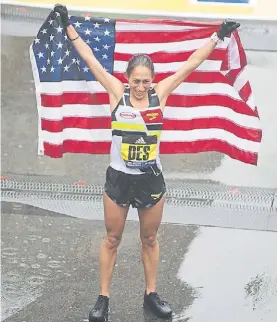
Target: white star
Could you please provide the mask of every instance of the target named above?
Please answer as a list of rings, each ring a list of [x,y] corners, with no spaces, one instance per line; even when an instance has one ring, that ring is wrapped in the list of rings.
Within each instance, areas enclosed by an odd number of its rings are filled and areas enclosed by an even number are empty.
[[[59,57],[58,62],[59,65],[62,64],[63,60],[64,59],[60,58]]]
[[[104,36],[109,36],[110,35],[110,31],[108,31],[107,28],[104,32]]]
[[[52,20],[51,17],[48,21],[48,22],[51,26],[54,20]]]
[[[33,41],[35,41],[35,44],[40,43],[40,39],[37,38]]]
[[[58,28],[54,28],[57,29],[57,33],[58,33],[63,31],[63,29],[60,25]]]
[[[87,28],[85,31],[85,35],[90,35],[92,31]]]
[[[55,53],[54,51],[51,51],[51,56],[52,58]]]
[[[57,44],[58,48],[58,49],[62,48],[63,44],[60,42]]]
[[[54,72],[55,69],[52,65],[50,72]]]
[[[60,15],[60,13],[56,12],[55,12],[58,18]]]
[[[91,17],[87,16],[85,16],[85,21],[90,21]]]
[[[80,60],[78,59],[77,58],[76,62],[79,66],[80,63]]]
[[[102,59],[107,59],[108,57],[105,53],[103,56],[102,54]]]
[[[44,57],[43,53],[39,52],[38,55],[39,59],[40,58]]]
[[[91,43],[89,39],[88,38],[85,42],[88,44],[90,44]]]
[[[89,68],[87,66],[83,68],[83,70],[84,72],[88,72],[89,70]]]
[[[76,63],[76,59],[74,57],[72,60],[72,63]]]
[[[70,53],[71,52],[67,49],[65,53],[67,57],[68,56],[69,56]]]
[[[48,57],[47,61],[47,65],[49,65],[51,61],[50,60]]]
[[[68,73],[69,67],[67,64],[65,67],[64,65],[64,71],[67,71]]]
[[[108,48],[112,46],[108,46],[106,43],[104,46],[103,44],[103,48],[107,50],[110,49]]]
[[[97,52],[101,50],[100,49],[96,47],[92,49]]]
[[[100,24],[96,22],[94,25],[93,23],[94,27],[95,28],[99,28],[100,26]]]
[[[105,18],[104,21],[104,22],[109,23],[110,21],[110,19],[109,18]]]
[[[68,39],[67,35],[64,35],[64,39],[67,40],[68,40]]]
[[[47,29],[43,29],[41,32],[44,34],[48,33],[47,32]]]
[[[98,36],[94,38],[98,43],[100,40],[100,38]]]
[[[80,27],[82,23],[81,23],[77,21],[78,22],[74,23],[76,29],[77,27],[80,28]]]
[[[50,41],[53,41],[54,39],[54,37],[51,33],[50,37]]]
[[[42,72],[42,73],[46,72],[46,67],[44,66],[41,68],[40,68]]]
[[[49,48],[49,44],[47,43],[45,43],[45,48],[48,49]]]

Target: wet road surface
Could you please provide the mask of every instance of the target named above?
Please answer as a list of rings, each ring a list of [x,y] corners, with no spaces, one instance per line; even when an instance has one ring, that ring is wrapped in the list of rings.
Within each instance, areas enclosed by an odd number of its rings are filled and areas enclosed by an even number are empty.
[[[277,310],[277,232],[260,231],[163,223],[159,232],[161,256],[157,289],[163,297],[171,303],[174,310],[173,321],[208,322],[217,321],[256,322],[260,321],[269,322],[276,322]],[[81,219],[62,215],[30,206],[23,206],[13,203],[4,203],[2,214],[2,261],[2,319],[6,322],[30,322],[45,321],[58,322],[62,321],[83,322],[87,321],[89,311],[98,294],[98,248],[104,236],[103,221]],[[111,288],[111,311],[109,317],[109,321],[160,321],[141,309],[144,289],[143,268],[140,258],[139,227],[137,221],[128,221],[119,250],[117,262]]]
[[[277,144],[277,112],[274,99],[275,79],[277,68],[277,53],[247,51],[250,78],[263,124],[264,134],[258,167],[243,164],[217,153],[187,155],[161,156],[167,180],[178,179],[177,186],[183,195],[190,196],[186,189],[189,179],[196,182],[217,182],[231,185],[224,194],[217,193],[211,198],[209,194],[212,186],[204,186],[185,203],[173,198],[174,205],[167,204],[159,234],[161,258],[157,291],[170,302],[174,310],[173,321],[206,322],[275,322],[277,318],[277,190],[253,191],[244,190],[239,186],[277,189]],[[2,199],[1,229],[2,283],[2,322],[88,322],[88,313],[98,294],[98,258],[99,246],[104,236],[102,198],[92,201],[59,199],[63,194],[56,188],[52,199],[44,195],[40,197],[33,191],[27,191],[23,198],[11,194]],[[38,180],[48,179],[63,182],[65,176],[78,180],[84,180],[96,185],[103,184],[105,171],[109,161],[109,156],[67,155],[58,160],[37,156],[37,115],[34,86],[29,59],[29,49],[37,30],[33,24],[22,24],[15,20],[2,23],[2,160],[2,173],[12,178],[13,174],[42,176]],[[139,230],[136,213],[131,210],[125,229],[112,284],[110,321],[131,322],[160,321],[142,309],[144,287],[143,270],[140,258]]]

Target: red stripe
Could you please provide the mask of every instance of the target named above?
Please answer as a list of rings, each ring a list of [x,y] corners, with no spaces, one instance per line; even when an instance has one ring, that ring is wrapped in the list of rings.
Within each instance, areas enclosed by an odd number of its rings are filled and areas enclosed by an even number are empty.
[[[243,127],[234,123],[229,120],[224,119],[217,117],[212,118],[201,118],[190,120],[176,120],[164,119],[163,130],[182,130],[182,131],[198,129],[211,129],[213,128],[226,130],[243,139],[249,140],[251,141],[260,142],[262,134],[260,130],[251,129]],[[58,133],[62,132],[65,128],[75,128],[91,130],[100,129],[111,129],[111,118],[109,117],[90,118],[78,117],[66,117],[62,120],[58,121],[42,119],[41,124],[42,130],[54,133]],[[152,122],[147,119],[147,123],[159,123],[163,121],[160,118],[152,120]]]
[[[250,83],[248,81],[241,89],[239,92],[240,95],[244,101],[247,101],[249,98],[252,92],[251,89]]]
[[[251,110],[247,104],[241,101],[239,101],[225,95],[219,95],[215,94],[211,95],[186,96],[173,94],[168,97],[167,104],[168,107],[172,106],[175,107],[185,108],[210,105],[223,106],[229,108],[239,113],[253,116],[257,116],[255,112]],[[83,104],[94,105],[109,104],[109,97],[107,93],[90,94],[88,93],[64,93],[59,95],[53,95],[41,94],[41,105],[45,107],[54,108],[59,108],[66,104]]]
[[[145,24],[166,25],[186,26],[203,27],[214,27],[214,31],[218,31],[218,28],[222,21],[214,22],[200,22],[190,21],[178,20],[160,19],[156,19],[153,18],[149,19],[140,20],[132,19],[117,19],[117,23],[124,22],[128,23],[128,24],[132,23]]]
[[[163,154],[189,153],[195,153],[211,151],[216,151],[227,155],[234,159],[236,159],[249,164],[257,165],[257,160],[258,156],[257,153],[253,153],[244,151],[232,146],[226,142],[214,139],[208,140],[202,140],[190,142],[161,142],[160,147],[160,153]]]
[[[109,117],[90,117],[92,118],[86,117],[65,117],[61,120],[53,120],[41,119],[41,129],[49,132],[56,133],[62,132],[64,129],[68,128],[89,129],[89,130],[94,129],[110,129],[111,127],[111,118]]]
[[[170,48],[170,42],[177,42],[184,41],[205,39],[210,37],[214,31],[213,27],[209,28],[201,29],[194,30],[176,31],[138,31],[122,31],[116,31],[116,43],[125,43],[129,44],[130,43],[134,44],[139,43],[145,44],[146,43],[167,43]]]
[[[229,84],[229,80],[222,74],[219,72],[198,71],[197,71],[193,71],[185,80],[185,83],[220,83]],[[174,74],[174,72],[166,72],[164,73],[156,73],[156,74],[153,80],[154,83],[157,83],[166,78]],[[125,83],[126,79],[123,73],[114,73],[113,75],[122,82]]]
[[[44,142],[44,154],[49,156],[53,158],[62,158],[64,153],[76,153],[99,154],[109,154],[110,150],[111,142],[93,142],[81,141],[65,140],[62,145],[55,145]]]
[[[109,104],[109,97],[108,93],[93,93],[93,94],[85,92],[81,93],[77,93],[67,92],[68,93],[57,94],[59,95],[45,94],[41,94],[41,105],[45,107],[62,107],[63,105],[70,104],[77,104],[94,105]]]
[[[260,142],[262,135],[261,130],[251,129],[238,125],[229,120],[217,117],[211,118],[201,118],[190,120],[174,120],[164,119],[163,130],[180,130],[187,131],[185,130],[204,129],[222,129],[234,134],[238,137],[251,141]]]
[[[147,54],[151,59],[154,63],[158,63],[179,62],[184,62],[196,51],[176,52],[177,53],[171,52],[173,53],[167,52],[162,51],[160,52],[154,52],[156,53]],[[219,60],[221,61],[225,59],[227,54],[227,50],[225,49],[214,49],[214,50],[207,58],[207,59],[212,60]],[[133,54],[115,52],[114,55],[114,60],[117,61],[129,61],[133,56]],[[141,52],[142,54],[143,52],[143,47],[142,45]],[[182,48],[179,49],[182,50]]]
[[[234,85],[235,82],[237,78],[241,73],[243,70],[243,68],[237,68],[239,69],[234,69],[229,71],[229,72],[224,76],[230,80],[230,84],[233,85]]]
[[[253,153],[242,151],[237,148],[232,146],[225,142],[218,140],[202,140],[191,142],[161,142],[160,146],[160,150],[161,154],[191,153],[194,153],[210,151],[215,151],[229,155],[231,158],[239,160],[246,163],[257,165],[257,153]],[[67,140],[69,141],[64,141],[62,145],[53,145],[48,143],[44,143],[44,154],[49,156],[53,158],[62,158],[64,153],[77,153],[100,154],[109,154],[110,150],[111,142],[97,142],[77,141]]]
[[[237,100],[233,98],[226,95],[221,95],[213,94],[209,95],[185,96],[172,94],[168,98],[166,105],[170,107],[170,106],[184,108],[213,105],[216,106],[223,106],[229,108],[238,113],[245,114],[243,115],[257,116],[249,107],[245,102]]]

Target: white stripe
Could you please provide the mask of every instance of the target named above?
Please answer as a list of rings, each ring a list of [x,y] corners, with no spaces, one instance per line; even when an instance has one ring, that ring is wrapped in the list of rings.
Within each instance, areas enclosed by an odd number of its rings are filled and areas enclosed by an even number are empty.
[[[172,62],[170,63],[154,63],[155,72],[157,73],[170,72],[175,72],[179,69],[184,65],[184,62]],[[222,61],[216,60],[205,60],[200,66],[195,69],[197,71],[219,71],[221,67],[222,63]],[[126,71],[128,63],[127,61],[116,61],[115,59],[114,64],[114,72],[119,72],[123,73]]]
[[[234,83],[233,87],[238,91],[240,91],[247,82],[248,82],[247,73],[246,67],[242,69],[242,70],[237,77]]]
[[[55,121],[61,120],[65,117],[88,117],[86,118],[95,117],[110,117],[111,114],[109,105],[87,105],[77,104],[73,104],[71,105],[64,105],[60,108],[55,108],[41,107],[40,110],[40,114],[43,119],[50,120],[57,120]]]
[[[229,120],[245,128],[260,129],[260,122],[258,118],[253,116],[244,115],[236,112],[230,109],[225,107],[211,106],[202,106],[200,107],[192,107],[188,108],[172,107],[166,108],[164,112],[164,118],[172,120],[194,120],[200,118],[212,118],[216,117]],[[61,120],[65,117],[110,117],[110,110],[109,105],[85,105],[78,104],[74,105],[64,105],[60,108],[53,108],[41,107],[40,114],[43,119],[56,121]]]
[[[249,141],[239,138],[233,134],[223,130],[219,129],[204,129],[198,130],[184,131],[164,131],[161,137],[161,141],[168,142],[191,142],[199,140],[212,139],[218,139],[227,142],[232,145],[242,150],[253,152],[259,152],[260,143]],[[68,129],[64,129],[63,132],[53,133],[42,131],[41,138],[48,143],[58,145],[62,144],[64,140],[83,141],[96,142],[111,141],[111,137],[112,137],[110,129],[94,130],[88,130],[82,129],[70,128]]]
[[[115,53],[123,53],[136,54],[142,52],[146,54],[151,54],[151,53],[163,51],[169,53],[184,52],[196,50],[203,46],[208,42],[210,38],[206,38],[202,39],[196,39],[176,42],[158,43],[119,43],[117,42],[115,46]],[[231,38],[226,38],[225,40],[217,45],[217,48],[222,49],[226,49]]]
[[[196,95],[204,95],[219,94],[232,97],[237,100],[242,101],[242,100],[238,93],[231,85],[222,83],[186,83],[184,82],[177,87],[173,92],[174,94],[191,96]],[[42,82],[40,85],[40,93],[51,94],[56,95],[68,92],[89,93],[106,93],[106,91],[100,83],[96,81],[63,81],[58,84],[46,82]],[[155,84],[153,82],[153,87]]]
[[[232,34],[230,38],[229,37],[230,41],[228,48],[229,64],[229,69],[236,69],[241,67],[239,50],[237,42],[233,34]]]
[[[256,106],[254,95],[255,94],[251,93],[249,98],[247,102],[246,102],[249,107],[253,110],[255,110]]]
[[[230,109],[225,107],[211,106],[202,106],[200,107],[183,108],[177,107],[170,107],[165,109],[164,114],[164,118],[176,120],[194,120],[200,118],[214,118],[216,117],[228,120],[242,126],[246,128],[259,129],[261,128],[260,121],[257,117],[251,116],[246,115],[238,113]]]
[[[132,31],[159,31],[163,32],[168,31],[184,31],[189,30],[202,29],[206,27],[190,26],[179,26],[175,25],[159,24],[136,23],[121,22],[117,22],[116,25],[116,31],[118,32],[122,32],[127,31],[125,32]]]

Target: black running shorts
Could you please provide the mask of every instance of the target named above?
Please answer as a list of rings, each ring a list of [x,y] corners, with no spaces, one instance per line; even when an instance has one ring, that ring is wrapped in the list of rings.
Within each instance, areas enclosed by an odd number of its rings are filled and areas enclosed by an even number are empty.
[[[108,167],[106,174],[105,192],[114,202],[121,206],[127,206],[131,205],[135,208],[149,208],[157,203],[162,198],[166,191],[166,186],[164,180],[163,174],[161,173],[158,175],[146,173],[139,175],[127,174],[123,172],[115,170],[111,167]]]

